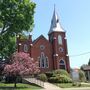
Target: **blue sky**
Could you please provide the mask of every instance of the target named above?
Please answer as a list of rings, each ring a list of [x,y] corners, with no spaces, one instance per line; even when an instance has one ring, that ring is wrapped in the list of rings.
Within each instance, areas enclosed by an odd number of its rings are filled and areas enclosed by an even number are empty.
[[[83,55],[78,56],[74,57],[76,56],[71,57],[73,55],[77,55],[85,53],[90,52],[90,0],[33,0],[37,5],[36,4],[35,15],[34,19],[35,21],[35,26],[32,33],[33,33],[33,39],[35,39],[42,34],[47,38],[48,38],[48,35],[47,34],[49,30],[52,16],[54,8],[54,4],[56,5],[56,9],[58,14],[60,18],[60,22],[62,26],[67,33],[66,35],[67,35],[68,52],[70,57],[70,63],[71,68],[74,68],[79,67],[83,64],[87,64],[90,57],[90,53]]]

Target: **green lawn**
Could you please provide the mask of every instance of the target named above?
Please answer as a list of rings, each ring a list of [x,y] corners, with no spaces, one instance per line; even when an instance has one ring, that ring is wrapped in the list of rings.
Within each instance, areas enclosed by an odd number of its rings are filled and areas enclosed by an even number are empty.
[[[0,83],[0,90],[35,90],[39,89],[37,90],[41,89],[41,87],[31,84],[25,84],[19,83],[17,84],[17,88],[14,88],[14,84],[10,84]]]
[[[79,86],[80,84],[79,83],[76,85],[75,86],[71,83],[56,83],[54,84],[62,88],[72,88],[76,87],[74,88],[79,87],[90,87],[90,84],[81,84],[81,86]]]

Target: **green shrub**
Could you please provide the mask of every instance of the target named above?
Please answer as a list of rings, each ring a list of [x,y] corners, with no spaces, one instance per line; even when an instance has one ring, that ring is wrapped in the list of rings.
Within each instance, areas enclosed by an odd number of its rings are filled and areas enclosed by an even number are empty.
[[[73,82],[72,85],[73,86],[77,86],[77,83]]]
[[[68,72],[67,71],[62,69],[57,69],[59,70],[55,70],[54,73],[54,74],[58,74],[63,75],[70,76]]]
[[[79,80],[82,81],[86,81],[86,79],[84,71],[80,70],[79,71]]]
[[[65,75],[58,75],[57,73],[57,75],[50,78],[49,81],[49,82],[56,83],[68,83],[72,82],[72,79],[69,77]]]
[[[81,87],[81,83],[79,82],[74,82],[73,81],[72,86],[76,86]]]
[[[38,79],[45,82],[46,80],[47,82],[47,78],[46,74],[39,74],[38,77]]]
[[[78,87],[81,87],[81,83],[80,84],[79,82]]]
[[[50,71],[45,73],[48,79],[49,78],[53,76],[53,71]]]
[[[50,77],[48,80],[49,82],[54,83],[58,83],[58,78],[56,77]]]
[[[0,76],[0,81],[4,80],[3,79],[3,76]]]
[[[69,77],[65,75],[60,75],[60,79],[61,83],[71,83],[72,81],[73,80]]]
[[[48,81],[54,83],[68,83],[72,82],[72,78],[71,80],[69,73],[68,75],[67,71],[59,69],[60,70],[55,70],[53,73],[52,77],[48,78]]]

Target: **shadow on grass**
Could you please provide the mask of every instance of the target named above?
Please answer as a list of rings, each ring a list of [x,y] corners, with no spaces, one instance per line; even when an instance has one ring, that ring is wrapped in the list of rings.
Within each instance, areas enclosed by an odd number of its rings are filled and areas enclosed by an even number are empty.
[[[19,90],[27,89],[30,87],[15,87],[17,88],[13,87],[0,87],[0,90],[17,90],[21,89]]]

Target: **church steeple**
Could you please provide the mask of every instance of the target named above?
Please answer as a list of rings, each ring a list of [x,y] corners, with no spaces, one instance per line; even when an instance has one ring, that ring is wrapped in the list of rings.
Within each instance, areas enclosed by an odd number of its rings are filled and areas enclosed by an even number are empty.
[[[55,8],[55,4],[54,6],[54,10],[53,15],[51,22],[51,26],[48,34],[52,33],[53,32],[64,32],[64,31],[59,22],[59,18]]]

